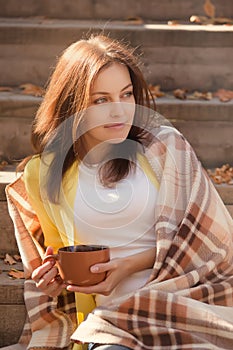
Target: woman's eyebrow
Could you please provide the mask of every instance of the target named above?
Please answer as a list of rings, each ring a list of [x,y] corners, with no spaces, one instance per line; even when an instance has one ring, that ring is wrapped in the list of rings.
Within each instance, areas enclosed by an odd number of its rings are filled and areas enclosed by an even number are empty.
[[[91,94],[92,96],[97,95],[107,95],[110,93],[108,92],[104,92],[98,91],[100,92],[95,92]],[[121,92],[132,86],[132,83],[129,84],[123,88],[122,87]]]

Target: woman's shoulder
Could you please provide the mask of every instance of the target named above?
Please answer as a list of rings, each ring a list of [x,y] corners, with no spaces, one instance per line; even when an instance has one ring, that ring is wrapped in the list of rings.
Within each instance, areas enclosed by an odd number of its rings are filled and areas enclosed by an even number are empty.
[[[34,155],[27,163],[24,169],[24,177],[27,176],[34,176],[38,173],[40,166],[40,164],[41,160],[40,155]]]
[[[187,142],[185,138],[182,133],[175,128],[176,127],[163,125],[158,127],[157,127],[152,130],[151,131],[152,136],[150,146],[154,146],[154,145],[158,146],[158,142],[159,143],[164,146],[168,147],[177,145],[176,146],[181,148],[186,147]]]
[[[170,139],[175,138],[180,139],[180,138],[184,139],[184,136],[180,133],[182,132],[178,131],[175,127],[172,126],[162,125],[153,130],[153,134],[155,137],[156,138]]]
[[[23,180],[26,186],[26,188],[33,186],[37,183],[38,183],[39,176],[39,172],[41,160],[39,155],[34,155],[27,163],[24,169],[23,174]]]

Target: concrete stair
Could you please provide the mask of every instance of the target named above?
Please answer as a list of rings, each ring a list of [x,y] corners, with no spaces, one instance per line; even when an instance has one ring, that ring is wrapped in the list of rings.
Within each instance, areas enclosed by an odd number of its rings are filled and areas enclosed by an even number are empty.
[[[8,275],[9,270],[12,268],[19,270],[22,270],[22,264],[18,263],[15,265],[10,266],[5,264],[1,258],[0,263],[0,267],[1,271],[0,278],[0,308],[1,312],[0,325],[0,347],[17,343],[23,327],[26,315],[23,293],[23,287],[24,279],[11,279]]]
[[[177,19],[182,20],[188,20],[193,15],[204,15],[202,0],[165,0],[161,1],[157,0],[146,0],[142,1],[138,0],[119,0],[115,2],[108,0],[75,0],[77,1],[69,0],[28,0],[24,1],[12,0],[0,0],[0,6],[1,10],[0,15],[3,17],[22,17],[43,16],[51,18],[70,19],[103,19],[107,20],[118,19],[122,19],[139,16],[147,21],[161,21]],[[227,0],[221,1],[215,0],[211,1],[215,5],[217,15],[221,17],[233,17],[232,0]]]
[[[227,103],[222,103],[216,98],[210,101],[192,100],[181,101],[175,98],[171,95],[167,94],[167,96],[156,100],[157,110],[177,128],[182,132],[192,145],[201,161],[206,168],[212,168],[225,163],[233,164],[233,144],[232,140],[233,128],[233,100]],[[1,147],[2,157],[12,161],[18,160],[31,153],[30,136],[31,124],[41,99],[38,97],[23,95],[17,92],[4,92],[0,93],[0,120],[1,126],[0,130],[1,138]]]
[[[171,91],[177,88],[184,88],[191,92],[196,90],[213,92],[221,88],[232,89],[233,83],[232,71],[233,67],[233,26],[202,26],[189,24],[190,15],[204,15],[203,5],[205,0],[127,0],[120,0],[116,2],[108,0],[20,0],[0,0],[0,86],[9,86],[14,89],[9,92],[0,92],[0,160],[5,159],[13,163],[32,153],[30,142],[30,127],[42,98],[22,94],[19,88],[20,84],[29,83],[44,86],[56,62],[56,58],[67,45],[89,34],[102,32],[130,43],[133,47],[137,47],[138,54],[142,54],[143,69],[149,83],[160,85],[166,96],[156,100],[157,110],[182,132],[192,145],[205,168],[212,168],[227,163],[233,164],[233,101],[224,104],[215,98],[210,101],[196,100],[179,100],[174,98]],[[4,272],[0,273],[0,311],[3,316],[0,322],[0,346],[10,345],[16,342],[20,334],[25,316],[25,308],[23,302],[23,280],[10,280],[7,274],[8,267],[0,259],[0,269]],[[6,200],[4,192],[5,186],[15,178],[14,166],[4,167],[0,174],[0,255],[17,252],[12,223],[8,215]],[[219,1],[211,0],[216,7],[216,15],[220,17],[233,17],[233,9],[232,0]],[[215,185],[232,216],[233,214],[233,186]],[[178,20],[180,24],[171,26],[167,25],[167,20]]]
[[[0,85],[18,85],[25,83],[25,79],[34,84],[44,85],[55,63],[56,56],[60,54],[65,47],[89,33],[103,32],[117,38],[130,42],[134,47],[138,47],[138,53],[143,53],[143,59],[145,66],[144,70],[149,82],[159,84],[165,90],[171,90],[181,86],[190,90],[207,90],[214,91],[220,88],[231,89],[233,82],[232,72],[233,40],[233,26],[204,26],[187,24],[172,26],[166,24],[154,23],[133,24],[122,21],[79,20],[44,19],[30,18],[1,18],[0,23],[0,46],[2,47],[0,59]]]
[[[16,179],[16,175],[15,170],[12,166],[4,167],[4,171],[0,171],[0,231],[1,241],[0,248],[0,312],[1,316],[0,321],[0,347],[16,343],[21,333],[26,315],[23,293],[23,287],[24,279],[13,279],[8,276],[9,269],[23,270],[22,263],[18,263],[13,265],[4,264],[4,260],[6,253],[13,255],[19,253],[14,235],[14,231],[12,222],[8,214],[5,192],[5,186]]]

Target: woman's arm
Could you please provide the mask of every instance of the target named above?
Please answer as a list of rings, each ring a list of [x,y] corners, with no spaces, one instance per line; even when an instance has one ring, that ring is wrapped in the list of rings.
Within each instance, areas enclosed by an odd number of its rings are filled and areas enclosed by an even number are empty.
[[[154,247],[140,253],[134,254],[130,256],[123,258],[125,265],[128,270],[128,275],[130,275],[136,272],[147,269],[152,268],[154,264],[156,256],[156,247]]]
[[[94,286],[87,287],[71,286],[72,285],[67,286],[67,290],[71,291],[84,293],[91,294],[98,294],[109,295],[117,285],[121,281],[136,272],[148,269],[153,267],[155,261],[156,255],[156,247],[154,247],[141,252],[127,257],[114,259],[106,263],[96,264],[91,267],[91,272],[96,273],[107,272],[107,276],[104,281]]]

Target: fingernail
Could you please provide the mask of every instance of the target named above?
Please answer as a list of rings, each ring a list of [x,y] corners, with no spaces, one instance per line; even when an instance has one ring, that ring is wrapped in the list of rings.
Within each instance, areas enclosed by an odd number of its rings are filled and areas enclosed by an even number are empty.
[[[99,267],[97,266],[92,266],[91,268],[91,272],[98,272],[99,271]]]

